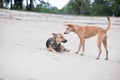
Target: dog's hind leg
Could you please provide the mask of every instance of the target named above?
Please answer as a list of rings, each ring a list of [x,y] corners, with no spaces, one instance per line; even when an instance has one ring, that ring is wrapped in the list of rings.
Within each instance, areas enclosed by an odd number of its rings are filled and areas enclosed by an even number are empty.
[[[101,44],[103,41],[103,37],[102,39],[103,36],[102,35],[98,35],[97,39],[97,43],[98,49],[99,50],[98,57],[95,59],[99,59],[100,56],[102,51],[101,48]]]
[[[106,56],[105,60],[108,60],[108,55],[107,42],[107,36],[106,34],[103,40],[103,44],[106,51]]]

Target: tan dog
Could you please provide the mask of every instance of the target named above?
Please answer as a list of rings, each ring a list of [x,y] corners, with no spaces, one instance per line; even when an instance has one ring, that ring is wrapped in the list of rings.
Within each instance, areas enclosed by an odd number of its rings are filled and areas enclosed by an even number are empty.
[[[69,50],[68,50],[60,43],[63,42],[61,43],[66,43],[67,41],[61,33],[52,33],[53,37],[52,37],[47,40],[46,45],[47,49],[52,52],[69,52]]]
[[[82,46],[82,54],[80,55],[84,55],[85,47],[85,39],[91,38],[92,37],[96,35],[97,35],[97,45],[99,50],[98,57],[95,59],[99,59],[101,52],[102,52],[101,48],[101,44],[102,42],[104,46],[106,51],[106,56],[105,60],[108,60],[108,56],[107,41],[107,36],[106,32],[110,29],[110,17],[107,17],[108,21],[108,27],[105,29],[99,28],[101,27],[93,26],[83,26],[72,24],[68,24],[64,26],[68,26],[66,28],[66,32],[65,30],[64,34],[68,34],[70,32],[75,32],[78,36],[80,38],[80,42],[78,50],[76,53],[80,53],[79,52]]]

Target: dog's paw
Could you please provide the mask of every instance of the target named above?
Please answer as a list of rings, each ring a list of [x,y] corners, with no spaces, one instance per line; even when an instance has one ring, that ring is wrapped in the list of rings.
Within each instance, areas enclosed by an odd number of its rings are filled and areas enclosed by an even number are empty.
[[[98,56],[96,59],[97,60],[99,60]]]
[[[59,51],[59,53],[63,53],[63,51]]]
[[[105,60],[108,60],[108,58],[105,58]]]
[[[84,54],[79,54],[82,56],[84,56]]]
[[[78,54],[78,52],[75,52],[75,54]]]
[[[70,50],[65,50],[65,52],[70,52]]]

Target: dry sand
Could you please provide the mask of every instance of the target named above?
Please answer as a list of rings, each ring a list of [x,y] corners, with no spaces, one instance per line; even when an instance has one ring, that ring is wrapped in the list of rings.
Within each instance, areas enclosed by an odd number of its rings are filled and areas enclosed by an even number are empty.
[[[63,25],[67,23],[76,23],[82,25],[95,25],[103,27],[101,28],[106,28],[107,26],[107,21],[106,17],[93,17],[75,16],[47,14],[41,13],[26,12],[18,11],[12,11],[8,10],[0,9],[0,80],[120,80],[120,18],[111,17],[111,27],[107,34],[108,34],[108,42],[109,56],[109,60],[105,62],[105,51],[102,45],[103,50],[101,55],[100,60],[96,60],[97,54],[98,56],[98,51],[96,43],[96,37],[86,40],[86,48],[85,55],[83,56],[78,55],[80,54],[74,54],[78,47],[79,42],[79,38],[73,33],[66,35],[65,36],[68,41],[66,44],[63,44],[65,47],[71,50],[69,53],[54,53],[47,51],[45,44],[47,39],[51,37],[51,33],[55,32],[59,32],[63,33],[65,31],[65,27]]]

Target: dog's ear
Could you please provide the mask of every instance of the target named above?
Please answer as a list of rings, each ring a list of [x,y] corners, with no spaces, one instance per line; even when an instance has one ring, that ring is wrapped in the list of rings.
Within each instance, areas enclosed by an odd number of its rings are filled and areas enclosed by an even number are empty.
[[[58,36],[54,33],[52,33],[53,37],[57,37]]]
[[[73,24],[65,24],[65,26],[70,27],[72,28],[73,26]]]

